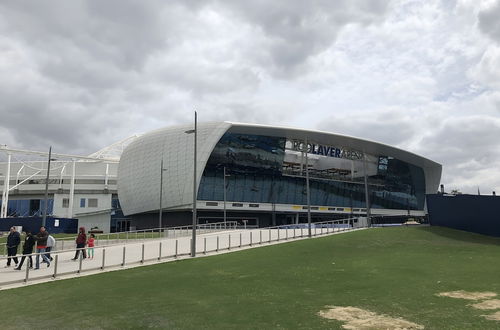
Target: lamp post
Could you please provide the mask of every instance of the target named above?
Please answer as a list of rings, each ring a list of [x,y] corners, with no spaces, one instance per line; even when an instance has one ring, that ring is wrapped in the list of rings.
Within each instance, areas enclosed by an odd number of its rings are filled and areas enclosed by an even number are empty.
[[[365,194],[366,216],[367,224],[368,227],[371,227],[371,219],[370,204],[369,195],[368,178],[367,174],[366,155],[364,151],[363,152],[363,168],[364,174]]]
[[[231,175],[226,174],[226,168],[224,165],[223,170],[223,177],[224,191],[223,189],[224,197],[224,220],[224,228],[227,229],[227,222],[226,209],[227,191],[226,193],[227,188],[226,183],[226,177],[228,177]]]
[[[311,224],[311,215],[310,194],[309,178],[308,163],[308,141],[306,137],[305,142],[305,155],[306,175],[306,184],[307,204],[307,209],[308,229],[308,237],[310,238],[312,237]]]
[[[48,187],[50,171],[51,160],[51,145],[49,148],[48,160],[47,171],[45,188],[44,207],[44,211],[42,219],[42,226],[46,227],[45,226],[46,224],[48,201]]]
[[[194,115],[194,130],[185,131],[185,133],[190,134],[194,133],[194,144],[193,167],[193,194],[192,217],[192,229],[191,250],[191,257],[196,257],[196,237],[197,215],[196,201],[197,197],[197,169],[196,171],[197,165],[197,113],[195,110]]]
[[[159,228],[158,226],[160,233],[159,233],[161,236],[162,220],[162,215],[163,211],[162,204],[163,186],[163,172],[167,170],[163,168],[163,157],[161,161],[160,180],[160,185],[159,204]]]

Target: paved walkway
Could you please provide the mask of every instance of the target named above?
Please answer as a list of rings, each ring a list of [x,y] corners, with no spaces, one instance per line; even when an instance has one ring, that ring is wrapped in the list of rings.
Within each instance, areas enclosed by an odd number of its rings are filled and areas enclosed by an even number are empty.
[[[152,239],[137,241],[129,241],[122,244],[96,247],[94,251],[94,258],[73,261],[74,251],[55,252],[51,254],[54,259],[49,267],[44,263],[40,263],[40,269],[36,270],[32,269],[27,270],[28,260],[25,260],[22,270],[15,270],[13,260],[10,268],[3,268],[6,263],[6,257],[0,257],[0,290],[56,280],[118,270],[163,262],[167,262],[190,257],[190,251],[191,237],[187,237]],[[197,244],[196,249],[198,257],[223,253],[249,248],[272,244],[283,243],[290,241],[307,238],[307,229],[265,229],[237,230],[203,234],[197,236]],[[345,232],[340,229],[326,228],[317,228],[312,230],[312,236],[317,237]]]

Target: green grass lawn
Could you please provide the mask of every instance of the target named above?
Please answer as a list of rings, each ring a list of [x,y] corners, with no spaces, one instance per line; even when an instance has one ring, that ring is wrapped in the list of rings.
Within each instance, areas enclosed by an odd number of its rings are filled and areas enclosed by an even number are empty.
[[[402,227],[373,229],[253,249],[217,256],[187,260],[30,286],[0,292],[3,329],[23,327],[28,328],[111,328],[115,329],[140,328],[207,329],[341,329],[343,322],[320,318],[317,313],[327,305],[353,306],[404,319],[422,325],[427,329],[500,329],[500,321],[490,321],[480,316],[492,312],[476,310],[468,306],[472,302],[459,299],[436,297],[436,293],[455,290],[500,292],[500,240],[450,229],[429,227]]]

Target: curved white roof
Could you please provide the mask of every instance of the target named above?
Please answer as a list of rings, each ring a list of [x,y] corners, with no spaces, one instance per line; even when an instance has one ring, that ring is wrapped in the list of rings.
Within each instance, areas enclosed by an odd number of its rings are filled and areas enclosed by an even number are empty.
[[[162,204],[165,209],[189,208],[192,202],[193,172],[193,134],[186,134],[185,131],[193,129],[193,124],[159,129],[145,134],[132,141],[125,149],[122,154],[118,170],[118,192],[122,209],[126,215],[159,210],[160,174],[160,165],[163,158],[165,170],[163,176],[163,199]],[[426,180],[426,193],[435,192],[438,188],[441,175],[442,166],[436,162],[406,151],[384,144],[344,135],[313,130],[231,122],[211,122],[198,124],[197,180],[199,181],[209,157],[216,144],[225,132],[283,137],[289,139],[308,140],[324,144],[353,149],[362,151],[368,154],[390,156],[423,168]]]

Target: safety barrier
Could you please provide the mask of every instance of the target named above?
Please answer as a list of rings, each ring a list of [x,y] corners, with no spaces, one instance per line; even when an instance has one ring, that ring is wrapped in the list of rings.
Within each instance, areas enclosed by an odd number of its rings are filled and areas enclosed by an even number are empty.
[[[66,275],[110,269],[118,269],[122,267],[153,262],[190,256],[191,237],[182,236],[143,241],[122,240],[120,245],[113,244],[97,246],[93,248],[93,258],[84,258],[84,251],[88,252],[89,248],[74,249],[63,251],[50,252],[53,260],[49,268],[42,262],[39,270],[34,270],[29,267],[29,258],[26,258],[21,271],[10,268],[0,268],[0,285],[4,285],[58,277]],[[320,236],[355,229],[348,219],[315,223],[310,227],[306,225],[291,225],[236,231],[212,233],[208,232],[203,234],[198,231],[196,254],[203,255],[268,244],[276,242],[300,239]],[[40,255],[45,253],[34,253],[29,255],[33,257],[33,264],[37,256],[41,259]],[[0,257],[0,265],[5,263],[8,257]],[[75,252],[80,250],[78,260],[73,260]],[[15,265],[12,259],[10,264]]]
[[[155,228],[140,230],[102,234],[95,234],[95,244],[96,246],[121,244],[133,241],[168,238],[175,237],[190,236],[192,232],[192,225],[190,226],[167,227],[159,228]],[[197,232],[201,234],[229,230],[235,230],[239,224],[235,221],[229,221],[223,222],[201,224],[197,224]],[[55,247],[52,249],[55,251],[65,251],[75,249],[75,241],[77,236],[70,236],[72,237],[57,238]],[[2,243],[2,255],[6,256],[7,252],[6,243]],[[18,251],[22,251],[23,245],[23,241],[18,248]],[[91,236],[87,233],[87,237]]]

